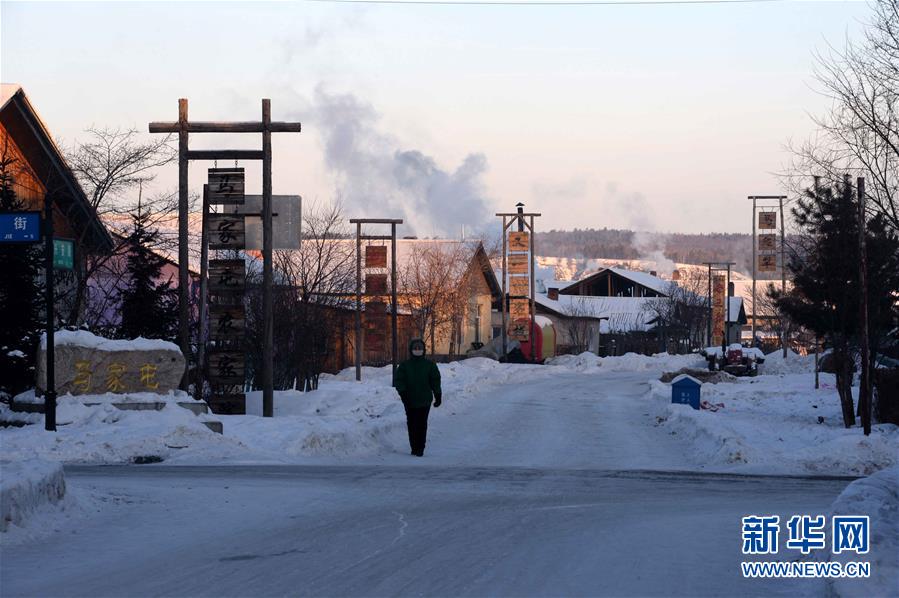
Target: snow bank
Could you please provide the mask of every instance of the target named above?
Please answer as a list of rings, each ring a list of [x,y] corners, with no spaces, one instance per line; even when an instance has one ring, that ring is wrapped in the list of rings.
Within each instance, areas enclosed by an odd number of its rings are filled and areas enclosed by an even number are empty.
[[[0,461],[0,531],[6,532],[10,525],[22,526],[31,514],[42,505],[59,503],[65,495],[66,487],[61,463],[30,459],[18,462]]]
[[[55,331],[54,338],[54,346],[67,345],[77,346],[105,351],[151,351],[160,350],[180,352],[180,348],[174,343],[158,339],[146,339],[142,337],[129,340],[122,339],[118,340],[109,339],[97,336],[85,330],[70,331],[66,330]],[[47,349],[46,334],[42,334],[40,345],[41,349]]]
[[[753,378],[738,378],[733,382],[702,386],[702,400],[725,405],[717,411],[695,410],[685,405],[671,404],[671,386],[655,380],[650,382],[650,395],[655,402],[660,423],[672,433],[687,441],[691,451],[690,458],[699,465],[722,470],[737,470],[756,473],[866,475],[899,463],[899,427],[891,424],[874,424],[870,436],[865,437],[859,427],[847,429],[843,427],[839,399],[835,393],[833,375],[821,374],[822,387],[816,391],[811,374],[760,376]]]
[[[155,456],[167,459],[181,450],[191,447],[200,447],[209,454],[214,454],[217,446],[222,445],[221,435],[213,433],[201,423],[211,416],[196,416],[190,411],[174,404],[179,397],[179,392],[168,395],[151,395],[157,399],[162,399],[167,403],[161,411],[124,411],[112,406],[124,395],[83,395],[76,397],[68,395],[59,398],[57,409],[57,433],[48,433],[39,425],[0,429],[0,459],[19,461],[37,458],[70,463],[87,463],[98,464],[131,462],[135,457]]]
[[[844,562],[862,560],[871,562],[871,576],[867,579],[841,579],[833,580],[832,588],[838,596],[895,596],[899,590],[899,526],[899,466],[894,466],[849,484],[832,505],[831,515],[866,515],[870,517],[870,552],[866,555],[856,555],[850,552],[830,556],[831,560]]]
[[[599,373],[598,368],[602,371],[614,371],[618,372],[631,371],[670,371],[688,367],[705,367],[705,360],[696,354],[680,355],[670,355],[666,353],[660,353],[649,356],[633,353],[627,353],[621,356],[601,357],[589,352],[585,352],[579,355],[563,355],[547,360],[547,365],[579,372],[592,372]]]
[[[765,375],[797,374],[802,373],[814,373],[815,369],[815,358],[813,354],[803,357],[788,349],[786,358],[783,357],[782,349],[765,355],[765,362],[759,365],[759,373]]]

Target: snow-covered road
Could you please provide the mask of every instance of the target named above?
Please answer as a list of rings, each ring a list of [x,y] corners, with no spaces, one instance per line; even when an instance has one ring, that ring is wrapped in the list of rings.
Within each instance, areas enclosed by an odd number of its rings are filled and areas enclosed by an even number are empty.
[[[740,575],[740,518],[748,514],[824,513],[848,482],[842,479],[761,477],[675,472],[692,466],[681,439],[671,435],[637,399],[648,391],[646,372],[606,372],[590,375],[571,373],[494,388],[458,409],[449,395],[444,406],[433,412],[426,458],[409,457],[403,428],[386,429],[379,452],[305,459],[304,465],[66,467],[68,484],[77,506],[36,536],[5,538],[0,561],[0,587],[4,596],[281,595],[737,595],[823,593],[823,582],[744,580]]]
[[[301,595],[738,595],[820,593],[821,583],[749,580],[740,578],[740,517],[748,513],[791,513],[825,510],[846,482],[826,480],[504,467],[279,466],[271,467],[109,467],[67,468],[72,485],[103,503],[101,511],[59,524],[57,531],[43,541],[4,547],[0,580],[4,596],[108,596],[179,595],[240,596]]]
[[[447,397],[444,406],[432,410],[426,464],[534,467],[541,468],[581,468],[615,470],[652,469],[686,469],[694,467],[681,444],[662,428],[655,425],[647,404],[638,399],[649,391],[646,372],[612,372],[595,375],[570,373],[492,389],[481,399],[458,411],[454,408],[452,396]],[[404,430],[400,429],[391,438],[391,450],[352,462],[400,464],[408,462],[408,448]]]

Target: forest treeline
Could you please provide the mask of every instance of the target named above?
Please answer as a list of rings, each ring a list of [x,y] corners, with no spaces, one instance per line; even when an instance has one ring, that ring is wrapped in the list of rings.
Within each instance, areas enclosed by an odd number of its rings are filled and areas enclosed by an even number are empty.
[[[536,239],[539,255],[560,257],[583,258],[637,259],[650,257],[651,252],[661,250],[666,257],[676,262],[698,264],[709,261],[737,261],[738,268],[751,267],[752,240],[750,234],[732,233],[718,233],[698,234],[637,232],[632,230],[603,228],[599,229],[552,230],[537,233]]]

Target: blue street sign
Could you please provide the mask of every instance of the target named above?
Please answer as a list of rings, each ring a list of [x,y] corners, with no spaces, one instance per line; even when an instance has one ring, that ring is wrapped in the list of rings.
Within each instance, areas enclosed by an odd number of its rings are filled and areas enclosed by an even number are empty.
[[[38,243],[42,240],[41,227],[41,214],[37,211],[17,211],[13,212],[0,212],[0,243]]]

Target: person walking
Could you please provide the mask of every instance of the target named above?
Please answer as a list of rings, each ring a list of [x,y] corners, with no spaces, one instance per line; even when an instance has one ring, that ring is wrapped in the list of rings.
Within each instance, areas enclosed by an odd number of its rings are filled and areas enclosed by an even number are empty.
[[[440,407],[442,400],[441,383],[439,369],[433,361],[425,358],[425,343],[420,339],[413,339],[409,345],[410,358],[399,365],[397,369],[394,384],[405,408],[411,454],[419,457],[423,456],[426,441],[428,417],[432,401],[435,408]]]

